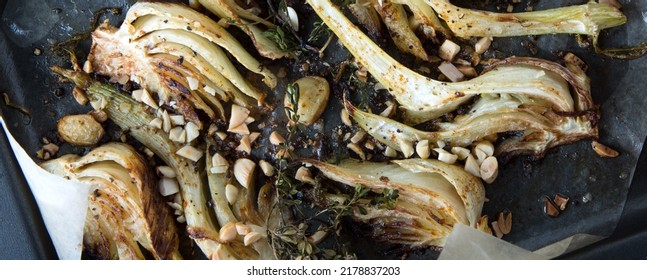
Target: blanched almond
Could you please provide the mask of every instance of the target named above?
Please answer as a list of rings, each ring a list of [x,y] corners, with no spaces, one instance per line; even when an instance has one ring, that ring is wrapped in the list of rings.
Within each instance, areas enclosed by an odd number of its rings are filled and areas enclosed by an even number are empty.
[[[419,141],[416,145],[416,152],[420,158],[425,159],[429,158],[430,154],[429,140],[423,140],[421,141]]]
[[[259,163],[259,165],[265,176],[266,176],[270,177],[274,175],[274,167],[268,162],[264,160],[260,160]]]
[[[407,158],[411,157],[414,153],[414,151],[413,144],[407,140],[399,139],[398,142],[400,148],[405,158]]]
[[[256,165],[251,159],[241,158],[235,161],[234,168],[234,176],[241,186],[246,187],[244,188],[249,188],[253,182],[254,172]]]
[[[238,105],[233,104],[231,108],[231,115],[229,124],[228,131],[230,131],[234,128],[239,126],[245,122],[250,113],[249,109],[246,108]]]
[[[464,160],[470,155],[470,151],[467,149],[463,147],[452,147],[451,150],[451,152],[457,156],[459,160]]]
[[[232,205],[237,201],[239,193],[239,191],[237,187],[231,184],[227,184],[225,188],[225,194],[226,198],[230,205]]]
[[[308,168],[301,166],[297,171],[295,175],[295,179],[302,182],[306,183],[313,184],[315,183],[314,179],[313,179],[310,171]]]
[[[169,138],[170,140],[178,143],[182,143],[186,142],[186,131],[181,127],[175,127],[171,129],[169,133]]]
[[[200,133],[199,128],[196,124],[192,122],[188,122],[185,126],[186,136],[186,142],[190,142],[199,137]]]
[[[395,158],[393,157],[397,157],[397,151],[394,149],[388,146],[387,146],[384,153],[385,156]]]
[[[439,57],[447,61],[452,61],[455,57],[460,51],[460,49],[461,49],[459,45],[450,40],[445,40],[439,49]]]
[[[359,156],[361,160],[366,160],[366,156],[364,152],[360,146],[354,143],[350,143],[348,144],[347,145],[348,150],[349,149]]]
[[[179,187],[178,183],[176,179],[163,177],[159,182],[159,191],[162,196],[167,196],[175,194],[179,192]]]
[[[363,140],[367,133],[365,131],[361,130],[360,130],[356,132],[350,140],[353,143],[358,143]]]
[[[440,152],[438,156],[438,160],[450,164],[454,164],[458,158],[458,156],[448,152]]]
[[[251,152],[251,145],[250,140],[248,135],[245,135],[241,138],[239,146],[235,149],[238,151],[246,152],[248,154],[252,153]]]
[[[494,147],[492,143],[488,141],[480,141],[476,144],[475,149],[480,150],[481,150],[488,156],[493,156],[494,154]]]
[[[269,138],[270,143],[274,145],[278,145],[283,144],[285,143],[285,139],[280,134],[275,131],[273,132],[272,132]]]
[[[215,166],[229,166],[229,164],[227,160],[218,153],[217,153],[212,156],[212,165]]]
[[[178,150],[176,153],[178,155],[196,162],[203,156],[203,151],[198,150],[195,148],[191,146],[187,145]]]
[[[180,115],[169,115],[170,121],[171,119],[171,124],[175,126],[181,126],[185,125],[185,120],[184,116]]]
[[[474,157],[471,154],[467,156],[464,167],[465,171],[471,174],[472,175],[480,178],[480,167],[478,163]]]
[[[258,132],[251,132],[249,136],[250,144],[252,144],[259,138],[261,134]]]
[[[169,166],[158,166],[156,169],[158,174],[164,177],[169,178],[175,178],[176,176],[176,174],[174,170]]]
[[[238,223],[235,223],[236,230],[238,234],[244,236],[252,232],[252,228],[248,225],[245,224],[241,222],[236,222]]]
[[[158,118],[154,118],[149,124],[149,126],[159,129],[162,129],[163,123],[162,119]]]
[[[227,130],[230,132],[236,133],[242,135],[246,135],[250,134],[249,130],[247,125],[243,122],[243,123],[233,128]]]
[[[220,229],[220,232],[219,237],[220,241],[225,242],[233,241],[237,236],[237,230],[236,232],[235,224],[231,222],[230,222],[226,224]]]
[[[187,82],[190,90],[197,90],[199,86],[199,81],[196,79],[192,77],[186,77]]]
[[[249,246],[258,241],[262,238],[262,235],[257,232],[250,232],[244,236],[244,244],[245,246]]]
[[[493,182],[495,182],[494,181],[498,175],[498,162],[496,158],[491,156],[486,158],[483,162],[480,167],[480,175],[483,180],[487,183],[489,184]]]

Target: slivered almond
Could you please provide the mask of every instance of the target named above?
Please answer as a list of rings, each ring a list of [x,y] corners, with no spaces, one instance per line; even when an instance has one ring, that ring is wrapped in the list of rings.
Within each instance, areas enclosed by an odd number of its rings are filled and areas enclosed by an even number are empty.
[[[475,45],[475,51],[477,54],[481,54],[485,53],[490,46],[492,41],[492,38],[488,37],[484,37],[480,39],[479,40]]]
[[[163,126],[162,125],[163,131],[168,133],[172,129],[172,125],[169,114],[168,113],[165,109],[162,114]]]

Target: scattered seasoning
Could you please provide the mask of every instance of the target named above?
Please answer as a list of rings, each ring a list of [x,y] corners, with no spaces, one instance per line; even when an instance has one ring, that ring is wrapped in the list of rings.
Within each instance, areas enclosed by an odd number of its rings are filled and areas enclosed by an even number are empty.
[[[5,92],[3,93],[2,93],[4,101],[5,106],[10,108],[18,110],[20,112],[31,119],[31,112],[25,108],[16,104],[11,101],[9,95]]]

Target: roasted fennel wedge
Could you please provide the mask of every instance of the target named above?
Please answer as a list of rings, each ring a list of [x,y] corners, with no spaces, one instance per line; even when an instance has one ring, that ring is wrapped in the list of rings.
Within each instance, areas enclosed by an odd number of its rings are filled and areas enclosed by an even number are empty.
[[[571,112],[575,110],[568,83],[564,78],[542,65],[515,60],[511,60],[507,63],[501,64],[473,79],[455,83],[437,81],[417,73],[401,64],[390,56],[369,38],[356,26],[329,0],[308,0],[313,8],[327,25],[339,38],[342,43],[354,56],[358,62],[368,70],[391,94],[399,103],[405,114],[405,122],[411,124],[417,124],[434,119],[454,110],[460,105],[481,94],[507,94],[517,96],[524,99],[531,99],[540,102],[549,108],[565,112]]]
[[[386,163],[365,162],[348,159],[335,165],[313,160],[303,161],[313,165],[327,178],[350,186],[361,185],[379,193],[387,189],[393,189],[398,191],[399,196],[391,208],[382,208],[368,207],[361,211],[356,208],[351,216],[354,220],[372,225],[374,237],[381,240],[416,247],[426,247],[431,246],[442,247],[454,224],[459,223],[475,227],[485,199],[485,191],[481,181],[458,167],[434,160],[403,160]],[[334,194],[323,193],[324,200],[334,203],[348,198]]]
[[[139,2],[130,8],[123,24],[118,29],[105,23],[92,33],[93,44],[88,59],[88,71],[111,77],[117,81],[124,83],[130,80],[137,83],[151,93],[155,103],[171,105],[177,108],[184,117],[202,127],[197,111],[205,113],[211,120],[225,118],[221,103],[231,100],[240,105],[249,107],[264,103],[265,92],[255,87],[241,74],[225,52],[229,53],[236,61],[250,72],[262,75],[265,84],[271,88],[276,86],[276,77],[250,54],[244,48],[236,39],[217,23],[208,17],[182,4]]]
[[[90,76],[80,70],[72,71],[54,65],[53,72],[83,88],[90,99],[103,99],[108,101],[105,110],[111,120],[123,130],[128,131],[131,136],[143,144],[153,152],[175,171],[180,187],[187,227],[187,231],[190,237],[194,239],[204,254],[209,258],[215,257],[217,253],[222,252],[221,245],[219,238],[218,228],[207,205],[206,183],[203,179],[204,172],[199,167],[203,163],[201,159],[196,162],[176,154],[183,147],[169,140],[169,134],[149,125],[154,118],[147,106],[134,100],[125,93],[121,92],[110,85],[93,80]]]
[[[84,253],[88,256],[99,259],[145,259],[140,246],[157,259],[180,259],[178,238],[172,213],[157,190],[157,180],[144,158],[137,154],[131,146],[119,143],[109,143],[96,148],[84,156],[68,155],[40,164],[45,170],[68,179],[88,183],[95,188],[90,197],[84,232]]]

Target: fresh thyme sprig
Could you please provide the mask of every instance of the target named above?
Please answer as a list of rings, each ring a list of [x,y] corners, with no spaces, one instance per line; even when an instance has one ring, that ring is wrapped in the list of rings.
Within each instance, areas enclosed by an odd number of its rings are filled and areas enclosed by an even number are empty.
[[[313,29],[310,33],[308,39],[308,43],[314,43],[325,36],[329,36],[331,35],[331,31],[323,21],[315,21],[313,24]]]

